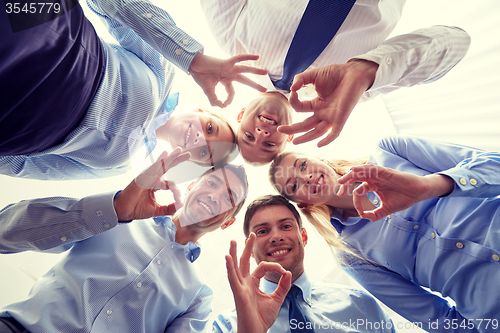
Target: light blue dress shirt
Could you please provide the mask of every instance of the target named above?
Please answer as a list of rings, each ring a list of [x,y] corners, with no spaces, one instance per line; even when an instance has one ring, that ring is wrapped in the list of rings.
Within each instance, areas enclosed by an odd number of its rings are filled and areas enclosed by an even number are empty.
[[[122,333],[201,332],[205,329],[211,312],[212,290],[203,283],[194,262],[200,254],[200,248],[192,242],[182,246],[175,242],[176,227],[169,217],[163,217],[145,220],[136,220],[127,224],[117,224],[117,218],[113,208],[113,192],[77,200],[66,198],[48,198],[21,202],[8,208],[13,208],[10,221],[0,226],[0,248],[3,253],[52,248],[51,252],[60,252],[70,248],[66,256],[35,283],[27,299],[0,309],[0,317],[13,317],[31,332],[49,333],[60,332],[118,332]],[[40,221],[32,224],[26,223],[24,217],[33,214],[40,216]]]
[[[299,300],[300,304],[311,324],[315,332],[395,332],[392,321],[388,315],[369,294],[358,289],[340,285],[318,282],[311,282],[305,272],[293,283],[302,290],[302,296]],[[289,322],[289,303],[285,299],[275,322],[267,332],[272,333],[286,333],[299,327],[299,323]],[[237,332],[237,320],[236,309],[219,314],[213,324],[213,332]],[[277,284],[264,279],[260,289],[267,293],[271,293],[277,288]]]
[[[105,58],[105,70],[101,84],[82,122],[61,144],[38,153],[12,156],[0,156],[0,173],[12,176],[48,180],[81,179],[113,176],[127,171],[130,167],[129,159],[128,138],[131,132],[164,111],[165,102],[170,91],[174,74],[174,65],[187,73],[194,56],[204,48],[199,43],[177,27],[168,13],[147,0],[88,0],[89,7],[102,19],[112,36],[118,41],[120,45],[109,44],[102,40]]]
[[[370,157],[369,163],[419,175],[438,173],[451,177],[455,182],[455,188],[449,196],[422,201],[405,210],[390,215],[376,222],[358,218],[343,219],[339,212],[333,212],[331,219],[332,225],[340,232],[344,240],[358,250],[361,255],[375,263],[351,258],[345,270],[373,295],[411,322],[420,323],[423,329],[433,332],[498,332],[500,328],[500,176],[500,153],[492,153],[473,148],[407,137],[390,137],[381,141],[378,147]],[[438,292],[456,302],[455,306],[422,287]],[[367,195],[375,206],[380,206],[380,200],[375,193],[371,192]]]

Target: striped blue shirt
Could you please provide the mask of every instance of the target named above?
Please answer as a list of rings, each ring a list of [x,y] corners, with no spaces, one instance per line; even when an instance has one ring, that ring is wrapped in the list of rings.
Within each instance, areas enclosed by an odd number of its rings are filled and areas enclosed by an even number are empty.
[[[13,317],[31,332],[119,332],[123,333],[188,332],[201,332],[205,329],[211,312],[212,290],[204,284],[194,261],[200,256],[200,248],[192,242],[182,245],[175,242],[176,227],[169,217],[139,220],[126,224],[118,224],[113,205],[114,192],[86,197],[79,200],[67,198],[48,198],[24,201],[5,208],[1,213],[11,216],[0,225],[0,254],[30,250],[48,250],[52,252],[60,252],[70,249],[65,257],[35,283],[28,298],[0,309],[0,317]],[[31,220],[34,215],[39,218]]]
[[[109,44],[102,40],[105,59],[105,72],[100,86],[82,122],[61,144],[40,152],[23,155],[9,156],[0,156],[0,173],[12,176],[48,180],[83,179],[113,176],[125,172],[130,168],[128,143],[128,137],[133,130],[147,122],[157,115],[165,113],[165,103],[171,87],[174,74],[174,65],[187,72],[194,56],[204,48],[199,43],[177,27],[167,12],[145,0],[123,1],[101,0],[88,0],[89,8],[102,19],[112,36],[118,41],[119,45]]]

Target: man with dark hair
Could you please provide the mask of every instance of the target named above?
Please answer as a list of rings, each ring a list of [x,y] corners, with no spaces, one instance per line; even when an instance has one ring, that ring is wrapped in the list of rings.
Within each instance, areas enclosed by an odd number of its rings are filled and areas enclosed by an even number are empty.
[[[250,332],[254,333],[267,332],[288,332],[303,329],[307,332],[317,331],[326,332],[350,332],[354,330],[362,332],[394,332],[392,321],[388,315],[371,296],[361,290],[345,286],[310,281],[304,271],[304,249],[308,239],[306,231],[302,226],[300,215],[293,205],[284,197],[276,195],[267,195],[257,199],[250,204],[245,215],[244,230],[247,237],[245,249],[238,268],[235,241],[231,245],[230,256],[226,256],[229,279],[235,300],[236,309],[219,315],[213,324],[213,332]],[[259,265],[253,274],[249,274],[249,259],[251,255]],[[259,280],[264,277],[259,291]]]
[[[0,253],[12,253],[31,250],[57,252],[69,250],[65,257],[35,283],[28,299],[0,308],[0,332],[142,332],[203,332],[211,312],[212,291],[201,279],[194,262],[200,254],[200,247],[194,243],[206,233],[230,226],[245,200],[248,185],[244,168],[230,165],[210,170],[198,178],[180,206],[180,193],[173,183],[161,180],[162,175],[170,168],[187,159],[189,154],[184,153],[178,148],[169,155],[165,153],[146,171],[140,175],[122,191],[86,197],[80,200],[56,197],[23,201],[6,207],[0,213]],[[153,192],[167,189],[173,193],[175,204],[163,206],[156,202]]]

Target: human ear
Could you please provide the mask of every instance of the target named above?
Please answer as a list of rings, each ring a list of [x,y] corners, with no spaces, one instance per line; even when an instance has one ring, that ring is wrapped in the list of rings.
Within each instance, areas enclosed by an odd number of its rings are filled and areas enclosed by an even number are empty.
[[[193,187],[195,183],[195,181],[192,181],[187,187],[185,191],[185,194],[188,194],[191,190]]]
[[[302,228],[302,238],[304,246],[306,246],[308,238],[307,232],[305,228]]]
[[[243,107],[239,113],[238,112],[237,121],[239,123],[241,123],[244,113],[246,109],[245,106],[244,109]]]
[[[234,216],[233,218],[225,222],[221,225],[221,229],[224,230],[234,223],[236,219]]]

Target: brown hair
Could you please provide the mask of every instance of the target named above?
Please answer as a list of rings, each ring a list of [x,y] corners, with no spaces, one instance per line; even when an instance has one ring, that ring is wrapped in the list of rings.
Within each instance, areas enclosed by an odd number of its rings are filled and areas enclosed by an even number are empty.
[[[249,204],[246,211],[244,219],[243,230],[246,238],[248,238],[250,234],[249,225],[251,220],[254,215],[258,210],[268,206],[284,206],[290,210],[294,216],[297,222],[299,230],[303,229],[302,228],[302,221],[299,213],[295,207],[288,199],[281,195],[266,195],[259,197]]]

